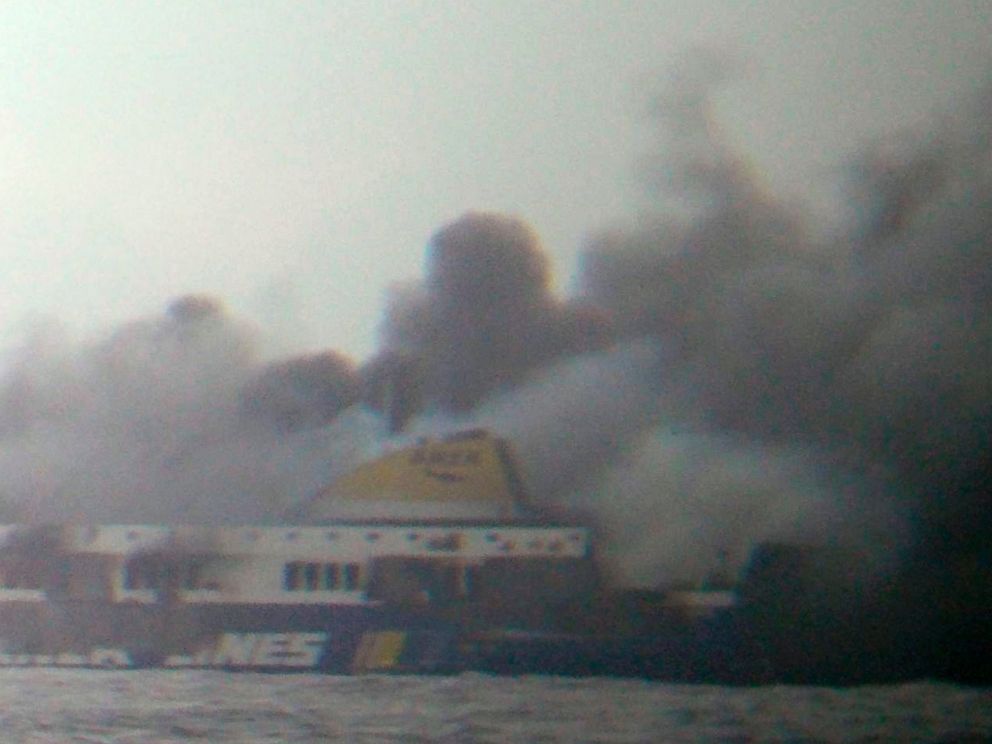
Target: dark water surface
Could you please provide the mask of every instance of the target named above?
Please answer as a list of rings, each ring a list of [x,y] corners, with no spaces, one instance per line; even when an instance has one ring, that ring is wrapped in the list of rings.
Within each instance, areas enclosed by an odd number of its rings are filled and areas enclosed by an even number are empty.
[[[112,671],[0,669],[0,737],[7,742],[384,742],[992,742],[992,691],[930,682],[844,689],[781,686],[752,688],[676,685],[630,680],[540,678],[499,678],[473,674],[450,677],[347,677],[238,674],[192,671]]]

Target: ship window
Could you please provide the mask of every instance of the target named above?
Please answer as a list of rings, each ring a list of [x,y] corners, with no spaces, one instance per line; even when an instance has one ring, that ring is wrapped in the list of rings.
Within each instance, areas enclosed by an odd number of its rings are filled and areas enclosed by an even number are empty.
[[[429,550],[442,551],[456,551],[460,550],[462,542],[460,533],[449,533],[444,535],[434,537],[427,540],[426,546]]]
[[[340,582],[340,568],[338,564],[334,563],[324,564],[323,580],[323,588],[327,590],[334,590],[339,588]]]
[[[3,571],[2,576],[2,587],[8,589],[39,589],[42,587],[41,572],[35,567],[28,565],[7,566]]]
[[[461,595],[466,597],[474,595],[474,586],[477,580],[477,569],[473,566],[464,565],[461,569],[459,577],[459,591]]]
[[[348,563],[344,565],[344,590],[354,590],[358,589],[360,585],[361,575],[360,565],[356,563]]]
[[[284,565],[284,575],[283,579],[284,589],[288,591],[299,591],[302,587],[302,572],[303,564],[296,562],[292,562]]]
[[[188,565],[183,576],[183,589],[187,590],[196,591],[204,590],[215,591],[219,590],[219,585],[217,581],[209,576],[204,563],[196,562]]]
[[[123,583],[126,590],[140,590],[155,589],[160,586],[162,577],[157,563],[151,560],[143,559],[136,559],[127,562],[124,567]]]
[[[194,589],[199,588],[200,582],[201,566],[197,564],[190,564],[186,566],[183,578],[183,589]]]
[[[307,563],[294,561],[284,565],[283,586],[286,591],[348,590],[352,591],[360,589],[363,577],[360,563],[350,563],[342,565],[335,563]]]
[[[315,591],[318,587],[318,578],[319,566],[315,563],[306,563],[304,569],[304,574],[306,589],[308,591]]]

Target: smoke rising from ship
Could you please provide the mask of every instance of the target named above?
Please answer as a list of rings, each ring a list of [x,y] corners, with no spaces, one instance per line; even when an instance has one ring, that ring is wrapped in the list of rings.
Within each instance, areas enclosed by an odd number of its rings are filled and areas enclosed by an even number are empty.
[[[560,301],[550,292],[550,274],[547,258],[534,231],[521,219],[489,213],[469,213],[438,231],[431,240],[427,258],[427,275],[423,285],[396,289],[384,325],[385,354],[409,355],[417,360],[425,397],[434,405],[452,412],[468,412],[488,395],[515,387],[531,372],[549,361],[602,347],[609,336],[605,322],[596,311]]]
[[[869,145],[850,162],[850,224],[825,235],[799,207],[766,191],[751,166],[723,140],[709,104],[721,77],[720,59],[708,59],[702,68],[687,67],[658,102],[657,120],[667,137],[665,156],[653,161],[658,206],[639,225],[613,230],[589,242],[580,278],[579,306],[597,308],[600,345],[654,342],[661,356],[653,382],[625,378],[584,386],[581,380],[614,352],[591,356],[541,348],[533,366],[554,358],[523,387],[486,401],[475,411],[481,423],[501,409],[502,431],[513,431],[514,414],[548,446],[521,446],[530,477],[543,496],[571,499],[598,514],[613,534],[623,572],[654,580],[685,569],[687,546],[744,551],[754,539],[774,538],[848,542],[884,554],[894,546],[971,544],[989,529],[988,519],[977,513],[987,488],[989,417],[992,395],[987,376],[992,336],[989,323],[990,193],[988,94],[927,132],[898,132]],[[389,327],[434,328],[449,307],[458,319],[477,314],[485,283],[437,283],[430,275],[410,313],[391,317]],[[494,369],[469,353],[448,366],[429,330],[404,350],[436,367],[427,377],[469,381]],[[456,349],[491,335],[525,347],[529,323],[548,317],[531,309],[529,320],[499,311],[448,343]],[[489,272],[504,264],[491,258],[490,236],[460,241]],[[603,415],[600,400],[637,400],[638,417]],[[469,407],[435,393],[426,402],[453,412]],[[570,482],[550,475],[573,452],[583,453],[560,469],[580,476]],[[448,229],[463,235],[480,220],[471,215]],[[565,413],[553,402],[568,399],[570,390],[575,408]],[[463,278],[480,272],[465,254]],[[503,391],[513,387],[514,377],[503,376]]]
[[[551,289],[547,259],[534,231],[520,218],[474,211],[441,228],[430,241],[424,282],[395,288],[387,298],[380,353],[361,365],[331,351],[287,360],[269,360],[255,331],[208,298],[179,299],[162,317],[135,321],[98,342],[77,343],[53,328],[39,329],[9,354],[0,391],[0,466],[10,520],[272,522],[329,480],[402,438],[482,424],[513,440],[537,502],[580,508],[597,518],[609,540],[607,557],[622,580],[639,584],[700,577],[714,553],[727,549],[739,560],[753,540],[773,538],[897,542],[905,540],[935,555],[973,555],[991,531],[987,503],[991,399],[992,144],[988,93],[926,132],[902,132],[866,147],[851,163],[851,225],[824,237],[799,207],[767,193],[753,169],[723,141],[708,105],[720,72],[710,64],[703,74],[687,70],[658,102],[656,123],[668,137],[663,151],[650,159],[656,207],[637,224],[604,231],[587,244],[575,298],[561,299]]]
[[[805,450],[813,460],[860,481],[864,496],[839,497],[846,520],[868,524],[879,517],[913,526],[912,538],[933,546],[977,546],[992,526],[981,504],[987,501],[992,391],[987,371],[992,360],[992,325],[989,321],[992,257],[992,150],[988,91],[929,132],[901,132],[866,147],[852,165],[854,225],[828,237],[818,236],[802,214],[767,195],[744,163],[722,143],[708,107],[707,86],[684,85],[661,102],[668,121],[691,122],[693,126],[675,126],[675,184],[691,183],[700,194],[698,211],[680,219],[656,216],[635,229],[614,232],[595,241],[587,252],[583,276],[585,297],[610,312],[619,336],[657,338],[669,352],[659,387],[677,422],[694,430],[728,438],[734,447]],[[671,477],[659,470],[661,484]]]
[[[345,412],[357,395],[357,374],[346,359],[334,354],[313,355],[267,364],[258,333],[250,326],[231,317],[218,302],[201,296],[178,299],[162,316],[131,322],[96,343],[76,342],[55,326],[38,327],[19,348],[10,352],[0,400],[0,468],[6,521],[137,523],[227,523],[270,522],[331,477],[330,463],[343,468],[362,460],[382,434],[373,416],[353,408]]]

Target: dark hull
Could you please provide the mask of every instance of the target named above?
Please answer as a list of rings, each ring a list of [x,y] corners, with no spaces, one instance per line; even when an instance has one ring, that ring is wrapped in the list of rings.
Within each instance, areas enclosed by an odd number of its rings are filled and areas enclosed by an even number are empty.
[[[431,613],[355,605],[264,605],[230,604],[204,605],[124,604],[48,601],[44,602],[8,602],[0,607],[0,666],[42,666],[110,668],[194,668],[273,672],[316,672],[344,674],[376,672],[426,674],[474,671],[498,674],[609,675],[696,682],[743,683],[762,681],[762,665],[731,619],[670,628],[651,637],[590,635],[493,629],[468,631]]]

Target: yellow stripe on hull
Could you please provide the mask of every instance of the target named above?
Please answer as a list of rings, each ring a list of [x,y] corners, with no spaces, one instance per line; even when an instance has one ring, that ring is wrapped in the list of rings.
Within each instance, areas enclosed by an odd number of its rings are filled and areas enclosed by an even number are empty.
[[[406,642],[406,632],[400,631],[379,631],[364,633],[358,646],[352,664],[352,671],[357,673],[387,670],[395,668]]]

